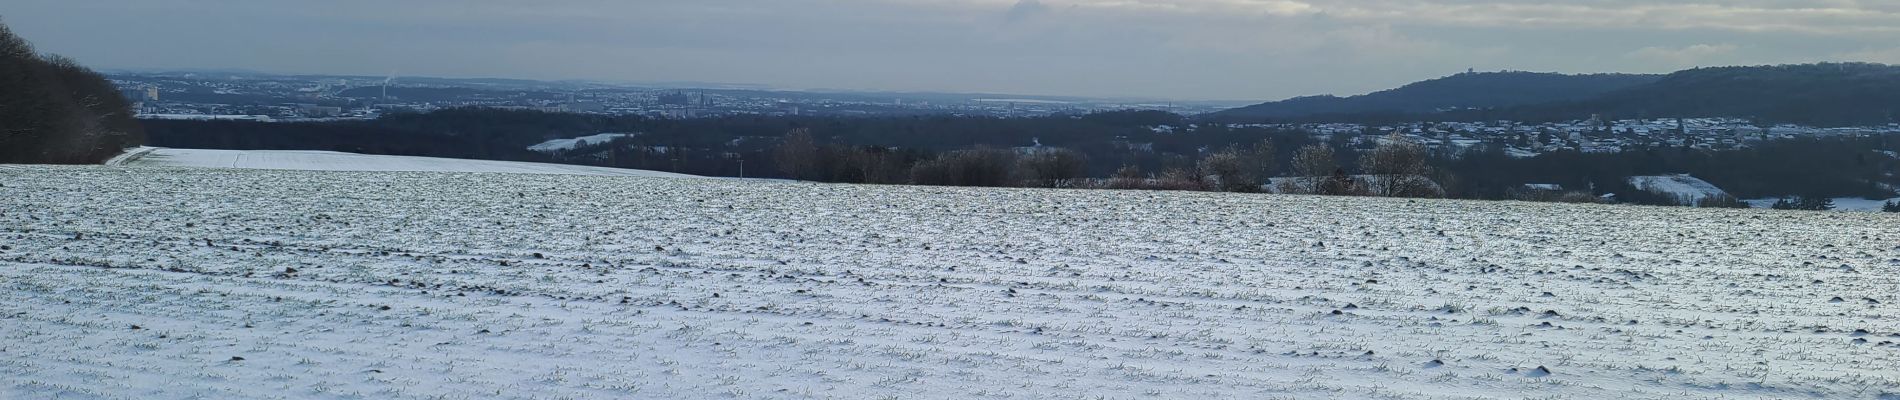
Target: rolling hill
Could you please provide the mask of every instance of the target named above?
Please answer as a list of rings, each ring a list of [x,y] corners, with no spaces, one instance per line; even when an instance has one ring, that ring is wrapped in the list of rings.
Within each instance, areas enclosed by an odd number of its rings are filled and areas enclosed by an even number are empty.
[[[1410,84],[1397,88],[1363,95],[1340,97],[1330,95],[1302,97],[1244,107],[1212,114],[1217,118],[1228,119],[1305,118],[1318,116],[1387,113],[1419,114],[1470,108],[1493,108],[1589,99],[1615,91],[1652,83],[1660,77],[1656,75],[1618,74],[1571,75],[1552,73],[1517,72],[1486,72],[1482,73],[1464,73]]]
[[[1542,115],[1578,115],[1599,114],[1611,118],[1703,117],[1735,117],[1757,119],[1769,122],[1827,126],[1890,124],[1900,112],[1900,67],[1878,64],[1850,63],[1825,64],[1703,68],[1675,72],[1648,84],[1631,87],[1579,102],[1535,105],[1507,111],[1503,114],[1531,117]]]
[[[1815,64],[1698,68],[1662,75],[1495,73],[1463,74],[1406,85],[1400,88],[1352,97],[1306,97],[1256,105],[1210,114],[1211,119],[1230,121],[1354,122],[1512,120],[1536,122],[1587,119],[1594,115],[1615,119],[1729,117],[1752,119],[1767,123],[1790,123],[1820,126],[1849,126],[1893,123],[1900,114],[1900,67],[1865,63],[1823,63]]]

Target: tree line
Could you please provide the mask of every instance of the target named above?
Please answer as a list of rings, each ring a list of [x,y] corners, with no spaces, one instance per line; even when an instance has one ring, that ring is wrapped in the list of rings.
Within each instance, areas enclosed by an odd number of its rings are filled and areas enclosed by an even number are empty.
[[[1357,160],[1360,174],[1349,175],[1335,156],[1335,148],[1323,142],[1299,146],[1288,164],[1287,177],[1275,179],[1281,172],[1278,147],[1273,140],[1261,140],[1248,144],[1232,144],[1215,150],[1203,151],[1189,162],[1165,162],[1159,171],[1145,174],[1141,166],[1131,163],[1118,166],[1112,175],[1104,178],[1089,174],[1090,156],[1084,152],[1061,147],[971,148],[929,154],[870,146],[818,143],[807,129],[798,129],[788,133],[770,152],[780,173],[801,180],[832,182],[958,186],[1185,190],[1254,193],[1268,191],[1291,194],[1350,195],[1400,197],[1441,197],[1446,194],[1432,176],[1445,176],[1430,165],[1431,159],[1426,147],[1398,135],[1387,136]]]
[[[145,121],[155,146],[255,149],[313,149],[369,153],[567,163],[676,172],[709,176],[737,176],[845,183],[1116,188],[1417,196],[1555,201],[1603,201],[1597,196],[1612,193],[1619,202],[1730,207],[1741,203],[1731,198],[1687,204],[1675,197],[1641,191],[1627,184],[1629,176],[1689,173],[1745,198],[1792,196],[1838,197],[1890,195],[1900,163],[1888,152],[1900,151],[1900,137],[1834,137],[1763,142],[1743,150],[1723,151],[1670,147],[1612,153],[1553,152],[1530,158],[1510,157],[1500,145],[1484,145],[1456,152],[1373,132],[1316,136],[1300,130],[1207,123],[1159,111],[1125,111],[1015,119],[945,116],[858,117],[742,116],[681,120],[470,108],[388,116],[374,121],[287,123],[227,121]],[[535,143],[608,132],[626,133],[616,139],[553,152],[527,151]],[[1528,183],[1560,184],[1567,191],[1554,193],[1521,190]]]
[[[141,125],[134,119],[130,104],[106,78],[68,58],[38,53],[26,40],[16,35],[5,24],[0,24],[0,163],[86,164],[102,162],[144,141]]]

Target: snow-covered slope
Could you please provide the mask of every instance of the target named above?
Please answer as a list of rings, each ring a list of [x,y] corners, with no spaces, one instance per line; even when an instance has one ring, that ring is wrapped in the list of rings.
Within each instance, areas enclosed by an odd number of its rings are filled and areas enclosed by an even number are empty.
[[[639,170],[557,164],[403,156],[375,155],[322,151],[280,150],[220,150],[153,148],[141,148],[108,162],[108,165],[217,168],[338,171],[460,172],[547,174],[572,175],[660,177],[694,177],[691,175]]]
[[[1262,398],[1876,398],[1900,396],[1900,232],[1898,215],[1166,192],[981,189],[528,175],[25,166],[0,173],[0,398],[737,398],[1171,399]]]
[[[1687,205],[1693,205],[1704,199],[1712,197],[1724,197],[1729,196],[1725,191],[1708,182],[1686,174],[1676,174],[1672,175],[1644,176],[1633,176],[1628,178],[1629,184],[1637,189],[1675,197]]]
[[[529,146],[527,150],[542,152],[553,152],[571,150],[579,146],[592,145],[607,142],[618,138],[634,136],[636,134],[620,133],[602,133],[599,134],[568,139],[555,139]]]

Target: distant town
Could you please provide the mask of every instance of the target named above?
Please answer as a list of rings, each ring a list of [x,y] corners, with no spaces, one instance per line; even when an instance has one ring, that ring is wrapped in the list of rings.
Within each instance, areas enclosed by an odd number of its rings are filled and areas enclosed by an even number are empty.
[[[229,120],[280,122],[371,120],[392,112],[420,112],[469,107],[681,119],[732,116],[880,116],[935,115],[1022,118],[1136,109],[1166,111],[1189,116],[1229,109],[1247,102],[1153,102],[1056,97],[923,93],[875,93],[788,91],[727,87],[696,88],[662,87],[583,82],[551,82],[522,80],[323,76],[288,76],[242,73],[115,73],[108,76],[134,104],[140,119]],[[1337,136],[1366,148],[1396,132],[1451,158],[1470,148],[1502,148],[1512,157],[1527,158],[1559,150],[1600,153],[1668,147],[1731,151],[1769,140],[1824,136],[1864,136],[1900,133],[1900,124],[1837,128],[1790,125],[1764,125],[1738,118],[1641,119],[1637,120],[1580,120],[1554,123],[1484,122],[1422,122],[1376,125],[1351,123],[1229,124],[1232,128],[1253,127],[1306,131],[1325,141]],[[1194,130],[1197,126],[1154,126],[1158,133]]]
[[[1787,124],[1765,126],[1740,118],[1669,118],[1637,120],[1608,120],[1596,119],[1536,124],[1507,121],[1472,122],[1420,122],[1385,125],[1371,125],[1348,123],[1301,124],[1231,124],[1230,127],[1272,128],[1305,131],[1324,141],[1339,136],[1360,147],[1368,148],[1396,133],[1447,157],[1455,157],[1468,149],[1497,147],[1516,158],[1528,158],[1555,151],[1575,151],[1585,153],[1609,153],[1660,148],[1688,148],[1706,150],[1739,150],[1767,141],[1809,137],[1866,137],[1900,133],[1900,123],[1877,126],[1824,128]],[[1176,127],[1163,126],[1154,128],[1159,132],[1174,131]]]
[[[1190,115],[1216,111],[1246,104],[1242,102],[1184,102],[977,94],[793,91],[724,86],[708,87],[664,87],[588,82],[550,82],[521,80],[324,76],[287,76],[244,73],[119,73],[108,76],[135,104],[141,119],[218,119],[281,122],[371,119],[392,112],[424,112],[457,107],[476,107],[679,119],[745,115],[805,116],[953,115],[958,116],[1027,117],[1134,109],[1155,109]]]

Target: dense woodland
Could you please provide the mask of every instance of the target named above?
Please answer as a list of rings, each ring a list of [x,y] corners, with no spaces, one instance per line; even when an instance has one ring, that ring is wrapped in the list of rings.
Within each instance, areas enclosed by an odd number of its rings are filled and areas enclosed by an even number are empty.
[[[1624,183],[1627,176],[1690,173],[1744,198],[1789,196],[1888,197],[1900,164],[1884,151],[1900,151],[1900,137],[1824,138],[1770,142],[1737,152],[1671,148],[1608,154],[1558,152],[1527,159],[1508,158],[1499,148],[1482,148],[1453,156],[1408,149],[1393,157],[1418,159],[1382,165],[1366,156],[1390,151],[1344,135],[1321,141],[1304,132],[1202,123],[1164,112],[1134,111],[1018,119],[941,116],[864,118],[752,116],[679,120],[484,109],[454,109],[425,114],[396,114],[373,121],[317,123],[268,123],[233,121],[145,121],[154,146],[244,149],[317,149],[367,153],[556,162],[669,171],[712,176],[738,176],[852,183],[990,186],[1095,187],[1239,191],[1262,191],[1272,177],[1308,177],[1281,182],[1294,191],[1346,194],[1392,194],[1487,199],[1527,198],[1519,190],[1525,183],[1550,183],[1590,195],[1614,193],[1627,203],[1674,204],[1674,199],[1643,194]],[[532,144],[605,132],[640,133],[634,136],[551,154],[525,150]],[[1407,182],[1372,178],[1386,175],[1429,179],[1430,190],[1383,187]]]
[[[129,104],[107,79],[67,58],[39,54],[28,42],[0,23],[0,163],[41,163],[74,164],[99,163],[143,141],[141,126],[133,117]]]

